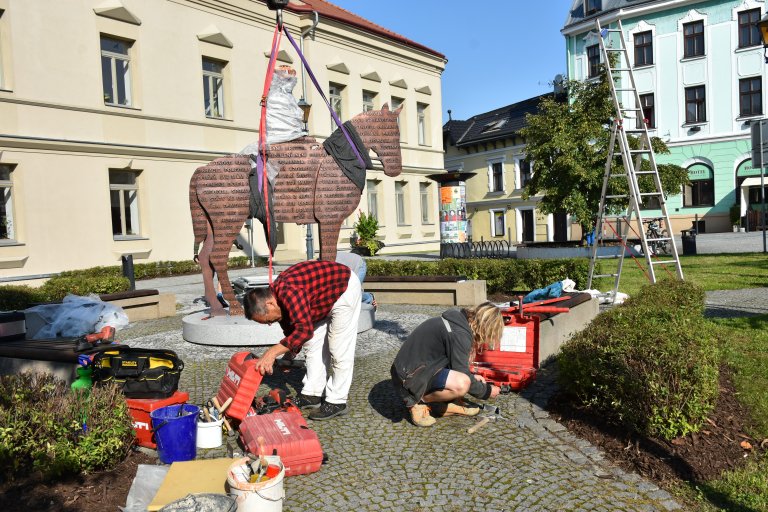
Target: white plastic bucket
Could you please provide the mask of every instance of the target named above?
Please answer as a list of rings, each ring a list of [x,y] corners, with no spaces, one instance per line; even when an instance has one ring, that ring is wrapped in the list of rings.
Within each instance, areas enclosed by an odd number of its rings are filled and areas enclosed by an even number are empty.
[[[253,483],[248,483],[248,477],[242,469],[252,461],[247,456],[237,460],[229,467],[227,479],[230,494],[236,498],[238,512],[281,512],[285,496],[283,484],[285,469],[279,456],[265,456],[269,465],[279,465],[280,471],[277,476],[263,482]]]
[[[218,420],[209,422],[198,421],[197,426],[197,448],[216,448],[222,445],[223,442],[222,429],[223,418]]]

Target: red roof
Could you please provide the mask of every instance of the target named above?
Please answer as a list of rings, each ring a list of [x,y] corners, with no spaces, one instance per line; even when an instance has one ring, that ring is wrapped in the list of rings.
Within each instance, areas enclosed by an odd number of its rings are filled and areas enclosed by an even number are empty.
[[[419,49],[444,59],[445,55],[389,30],[335,5],[323,0],[292,0],[285,9],[297,13],[310,13],[313,11],[317,11],[319,15],[328,18],[357,27],[414,48]]]

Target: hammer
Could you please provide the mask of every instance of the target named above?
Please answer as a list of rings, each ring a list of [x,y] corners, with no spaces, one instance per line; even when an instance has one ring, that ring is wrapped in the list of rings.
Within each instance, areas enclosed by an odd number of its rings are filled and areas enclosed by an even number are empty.
[[[227,419],[223,414],[225,409],[230,405],[232,401],[232,397],[228,398],[223,405],[220,405],[217,398],[213,396],[212,401],[214,405],[219,412],[219,416],[223,419],[224,424],[227,431],[231,431],[233,430],[230,424]]]
[[[485,403],[482,407],[482,411],[490,413],[490,414],[482,416],[480,420],[474,425],[467,430],[467,433],[471,434],[477,431],[492,420],[503,419],[507,419],[502,416],[500,412],[500,408],[496,406],[491,406]]]

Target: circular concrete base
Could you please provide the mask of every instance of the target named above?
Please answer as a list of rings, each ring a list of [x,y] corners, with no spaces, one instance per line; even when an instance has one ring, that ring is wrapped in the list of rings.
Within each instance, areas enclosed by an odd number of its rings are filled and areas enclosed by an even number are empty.
[[[232,317],[228,316],[208,317],[209,313],[204,311],[187,315],[182,319],[183,327],[182,335],[184,340],[193,343],[206,345],[229,346],[253,346],[274,345],[284,338],[284,334],[279,324],[266,325],[248,320],[243,316]],[[358,325],[358,333],[363,332],[373,327],[375,320],[375,310],[369,304],[362,304]]]

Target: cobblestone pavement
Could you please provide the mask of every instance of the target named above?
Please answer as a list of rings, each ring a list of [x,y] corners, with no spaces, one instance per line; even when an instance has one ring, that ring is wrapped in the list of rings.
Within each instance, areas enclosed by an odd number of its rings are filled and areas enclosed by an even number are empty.
[[[309,422],[318,434],[329,462],[317,473],[287,478],[284,511],[392,510],[425,511],[518,511],[522,510],[615,511],[680,510],[681,506],[670,495],[637,475],[620,470],[604,459],[599,449],[571,435],[541,408],[556,389],[554,364],[540,370],[533,384],[518,394],[503,395],[493,403],[500,406],[505,420],[493,421],[472,435],[466,432],[476,419],[455,417],[438,420],[437,426],[421,430],[404,419],[406,411],[396,398],[389,382],[389,367],[402,341],[420,322],[443,311],[443,306],[381,305],[374,328],[358,335],[355,374],[349,402],[351,414],[323,422]],[[180,388],[191,393],[190,402],[201,403],[216,393],[229,357],[239,350],[264,351],[264,347],[220,347],[193,345],[181,339],[181,316],[137,323],[120,332],[122,340],[134,346],[171,348],[186,361]],[[710,316],[741,316],[768,313],[768,289],[708,292],[706,313]],[[187,313],[203,309],[203,304],[193,302],[202,289],[198,276],[141,281],[140,288],[155,288],[176,293],[180,312]],[[302,371],[293,371],[264,379],[260,395],[273,387],[283,387],[293,394],[299,389]],[[226,456],[226,447],[198,454],[204,457]],[[264,273],[264,268],[235,271],[235,276]],[[238,449],[235,438],[230,439],[230,448]]]

